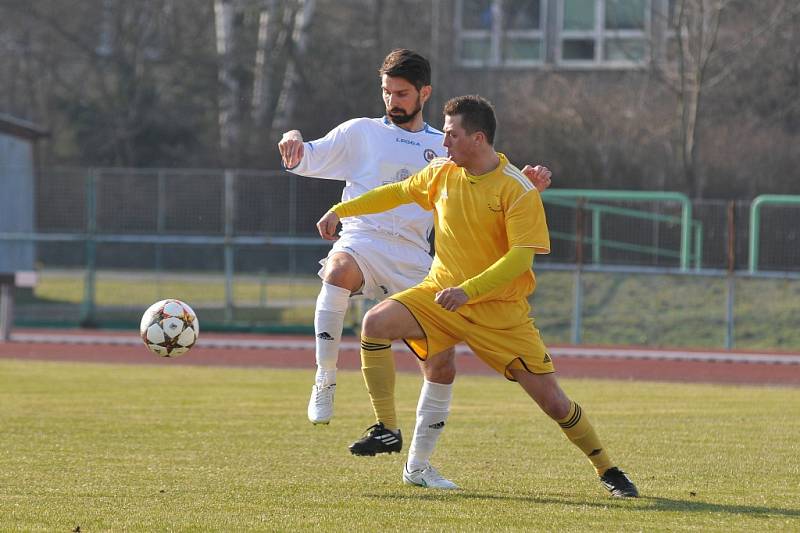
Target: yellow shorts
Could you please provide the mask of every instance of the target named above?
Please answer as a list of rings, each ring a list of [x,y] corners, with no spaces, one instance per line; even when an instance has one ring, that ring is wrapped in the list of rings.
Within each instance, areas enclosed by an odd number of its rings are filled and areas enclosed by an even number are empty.
[[[464,341],[479,358],[508,379],[514,381],[509,371],[518,368],[536,374],[554,373],[555,368],[537,329],[529,316],[530,308],[526,300],[514,301],[494,301],[465,304],[454,312],[446,310],[433,300],[438,289],[434,286],[424,283],[389,297],[402,304],[410,311],[420,325],[425,335],[425,339],[405,339],[406,343],[419,359],[426,360],[429,354],[436,354]]]

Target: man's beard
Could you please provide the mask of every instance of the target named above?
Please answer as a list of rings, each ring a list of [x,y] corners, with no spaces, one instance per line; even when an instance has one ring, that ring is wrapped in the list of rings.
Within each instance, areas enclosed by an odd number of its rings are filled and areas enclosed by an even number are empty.
[[[409,114],[405,113],[405,111],[401,109],[397,108],[390,110],[387,114],[389,118],[393,123],[398,125],[407,123],[411,121],[422,111],[422,106],[418,99],[417,105],[414,110]]]

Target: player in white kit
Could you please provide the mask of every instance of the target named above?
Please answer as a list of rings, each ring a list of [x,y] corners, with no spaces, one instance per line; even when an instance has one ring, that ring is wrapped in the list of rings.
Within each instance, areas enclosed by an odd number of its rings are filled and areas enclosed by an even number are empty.
[[[298,130],[287,131],[278,145],[284,166],[293,173],[305,176],[346,181],[341,200],[354,198],[381,185],[403,180],[435,158],[445,155],[442,132],[423,122],[422,110],[431,93],[430,66],[425,58],[409,50],[401,49],[390,52],[379,71],[386,113],[382,118],[358,118],[346,121],[318,140],[304,142]],[[432,215],[415,204],[408,204],[383,213],[342,219],[341,235],[321,264],[322,287],[316,303],[315,321],[317,371],[308,407],[308,419],[315,424],[327,424],[332,417],[338,355],[345,316],[351,297],[359,296],[379,300],[417,284],[427,275],[431,264],[429,237],[433,226]],[[428,487],[455,488],[454,484],[441,477],[428,462],[449,413],[455,369],[454,349],[419,363],[425,378],[417,409],[417,420],[408,463]],[[369,427],[367,437],[351,445],[350,452],[356,455],[399,452],[402,448],[402,437],[396,421]],[[551,173],[545,167],[522,169],[541,191],[549,185]]]

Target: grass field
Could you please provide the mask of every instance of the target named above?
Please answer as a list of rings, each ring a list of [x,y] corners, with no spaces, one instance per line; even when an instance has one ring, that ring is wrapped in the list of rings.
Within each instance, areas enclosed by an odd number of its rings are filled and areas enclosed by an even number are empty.
[[[370,422],[368,402],[359,373],[341,372],[337,396],[337,416],[331,426],[313,427],[304,418],[311,373],[286,370],[74,364],[0,360],[0,531],[82,531],[494,531],[800,531],[800,465],[798,457],[800,395],[796,389],[578,380],[563,380],[564,388],[585,407],[612,454],[637,482],[643,498],[625,501],[610,498],[599,484],[588,462],[514,385],[498,377],[461,376],[457,380],[452,414],[433,463],[463,488],[459,492],[443,493],[401,485],[402,456],[355,458],[345,448]],[[398,378],[398,399],[407,448],[420,378],[402,373]]]

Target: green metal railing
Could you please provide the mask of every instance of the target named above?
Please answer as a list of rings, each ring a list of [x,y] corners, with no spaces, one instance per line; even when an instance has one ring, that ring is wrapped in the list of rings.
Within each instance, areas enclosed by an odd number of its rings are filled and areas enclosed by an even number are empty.
[[[800,195],[781,195],[767,194],[756,197],[751,204],[750,211],[749,259],[749,273],[755,273],[758,269],[758,265],[760,242],[760,215],[762,206],[767,205],[796,205],[800,206]]]
[[[564,263],[544,263],[537,265],[537,270],[569,271],[574,273],[570,329],[570,341],[576,344],[582,343],[584,315],[591,306],[584,301],[585,293],[590,294],[592,282],[585,277],[595,273],[661,275],[682,277],[687,280],[699,275],[710,279],[726,278],[724,347],[734,348],[734,302],[747,296],[735,296],[736,281],[744,279],[773,279],[800,280],[800,273],[757,271],[758,245],[752,247],[752,239],[759,239],[760,206],[768,204],[800,205],[800,196],[766,195],[751,204],[751,259],[750,273],[698,268],[702,244],[702,227],[696,220],[691,224],[692,238],[688,263],[694,263],[695,269],[686,269],[684,261],[679,267],[674,261],[685,257],[685,248],[676,250],[674,240],[670,249],[621,241],[618,235],[615,240],[603,239],[603,229],[609,237],[608,221],[603,228],[602,216],[611,215],[641,220],[652,219],[662,223],[676,224],[685,222],[686,210],[681,217],[583,201],[582,191],[561,191],[555,198],[544,198],[547,202],[572,208],[579,208],[591,214],[593,227],[584,242],[591,246],[597,262],[580,266]],[[233,315],[236,307],[233,295],[236,255],[239,249],[263,248],[270,246],[286,246],[305,248],[322,248],[331,245],[317,237],[293,235],[238,235],[233,230],[233,217],[227,216],[222,220],[226,231],[213,235],[103,233],[95,222],[98,204],[90,186],[86,208],[87,223],[83,232],[48,233],[0,232],[0,241],[51,243],[68,242],[85,248],[85,270],[77,275],[83,276],[83,298],[80,304],[80,322],[92,324],[95,317],[97,272],[102,262],[97,257],[98,251],[106,244],[151,244],[157,247],[175,245],[203,245],[221,248],[224,253],[223,272],[219,274],[224,283],[223,307],[208,307],[218,314],[210,323],[222,328],[256,327],[271,331],[277,328],[308,328],[307,324],[273,322],[259,315],[260,322],[250,322],[250,315]],[[652,253],[673,259],[671,267],[618,266],[603,264],[602,248]],[[576,241],[582,237],[563,231],[550,233],[555,238]],[[590,191],[591,196],[603,196],[607,199],[631,198],[623,194],[608,195]],[[113,319],[102,318],[104,325],[114,324]],[[233,205],[226,205],[226,210],[231,214]],[[262,288],[261,307],[266,300]],[[655,197],[662,199],[667,195],[656,193]],[[110,304],[104,303],[102,309],[107,310]],[[159,231],[164,231],[164,224],[159,224]],[[243,309],[250,304],[239,302]],[[293,261],[289,270],[295,272]],[[226,194],[231,195],[229,186]]]
[[[681,204],[681,216],[677,217],[627,208],[591,203],[583,204],[583,208],[590,209],[592,213],[592,235],[591,239],[593,262],[597,264],[601,263],[601,246],[606,247],[675,257],[679,257],[681,270],[687,270],[693,256],[695,260],[695,268],[701,268],[702,226],[700,222],[692,220],[692,207],[690,199],[682,193],[670,192],[588,190],[582,189],[562,189],[560,190],[548,190],[541,194],[544,202],[576,208],[578,200],[628,201],[675,202]],[[601,241],[601,218],[602,214],[612,214],[660,222],[679,223],[681,227],[681,240],[679,253],[654,247],[614,241]],[[561,238],[574,239],[574,237],[553,232],[554,237]],[[694,232],[694,254],[691,249],[692,231]]]

